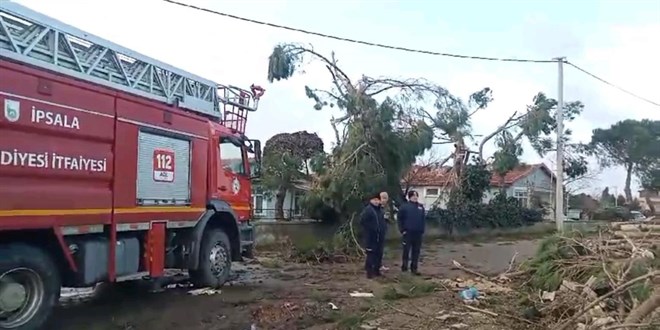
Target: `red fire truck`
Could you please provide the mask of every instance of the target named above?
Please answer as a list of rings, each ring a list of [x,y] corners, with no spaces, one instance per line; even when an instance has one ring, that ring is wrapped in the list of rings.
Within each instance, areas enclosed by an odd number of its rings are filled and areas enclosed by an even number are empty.
[[[163,277],[165,269],[185,269],[196,286],[220,286],[228,279],[231,263],[251,253],[253,238],[251,224],[251,179],[259,174],[261,142],[245,137],[247,114],[255,110],[264,90],[256,85],[246,89],[218,84],[150,58],[80,30],[10,1],[0,1],[0,106],[5,107],[0,117],[0,329],[35,329],[43,327],[60,295],[61,287],[88,287],[98,283],[120,281],[136,277],[156,280]]]

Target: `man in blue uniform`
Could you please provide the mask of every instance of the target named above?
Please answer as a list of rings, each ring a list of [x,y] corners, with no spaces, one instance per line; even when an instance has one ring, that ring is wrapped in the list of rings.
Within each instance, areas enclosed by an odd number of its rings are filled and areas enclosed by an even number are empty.
[[[423,205],[418,202],[418,193],[415,191],[409,191],[407,195],[409,201],[400,207],[397,216],[399,230],[402,235],[403,252],[401,269],[404,273],[409,270],[416,275],[421,275],[418,271],[418,265],[423,235],[425,230],[425,210]]]
[[[381,241],[383,236],[382,232],[385,230],[384,225],[384,216],[381,207],[380,191],[369,196],[369,202],[362,211],[360,221],[361,226],[364,239],[364,247],[366,252],[365,269],[367,278],[372,278],[380,275],[380,264],[383,254]]]

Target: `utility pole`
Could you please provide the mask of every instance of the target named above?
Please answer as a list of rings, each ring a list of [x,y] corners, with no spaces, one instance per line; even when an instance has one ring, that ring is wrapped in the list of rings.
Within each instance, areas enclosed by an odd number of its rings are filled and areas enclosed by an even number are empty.
[[[556,157],[556,192],[555,201],[556,199],[555,209],[556,223],[558,232],[562,233],[564,229],[564,215],[563,208],[564,200],[563,177],[564,150],[563,139],[563,109],[564,105],[563,96],[563,65],[566,57],[559,57],[554,59],[558,64],[558,93],[557,102],[558,100],[556,115],[557,128]]]

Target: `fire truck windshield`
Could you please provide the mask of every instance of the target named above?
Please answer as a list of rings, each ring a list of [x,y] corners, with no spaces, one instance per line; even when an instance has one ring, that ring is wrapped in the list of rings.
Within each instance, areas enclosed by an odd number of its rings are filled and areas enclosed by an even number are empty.
[[[220,155],[221,161],[223,168],[236,174],[246,174],[243,155],[243,151],[241,146],[234,143],[233,139],[226,138],[222,138],[220,144]]]

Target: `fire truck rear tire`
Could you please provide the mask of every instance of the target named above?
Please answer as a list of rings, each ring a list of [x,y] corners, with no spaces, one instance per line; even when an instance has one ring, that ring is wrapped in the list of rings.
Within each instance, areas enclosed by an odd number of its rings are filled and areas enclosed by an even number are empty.
[[[0,329],[25,330],[32,330],[41,329],[45,324],[59,300],[61,287],[60,275],[57,266],[49,255],[41,249],[19,243],[0,245],[0,284],[5,285],[7,301],[2,302],[3,308],[10,308],[17,312],[9,318],[0,318]],[[21,298],[22,302],[16,299],[16,294]]]
[[[198,287],[212,287],[216,288],[222,286],[230,277],[232,257],[230,240],[228,236],[222,229],[214,228],[207,228],[204,233],[200,248],[200,259],[198,269],[190,271],[191,282]]]

